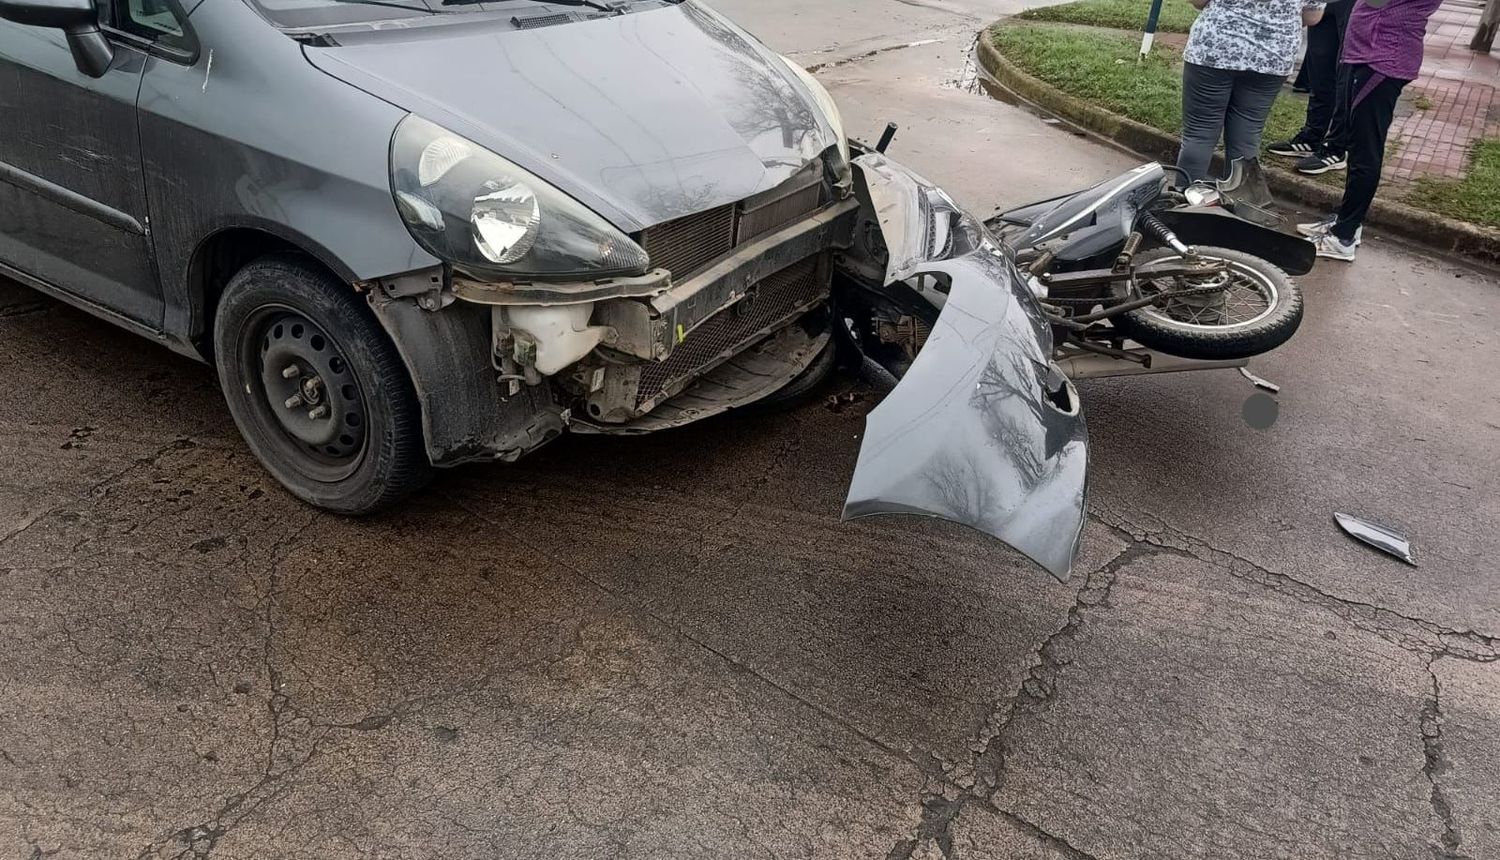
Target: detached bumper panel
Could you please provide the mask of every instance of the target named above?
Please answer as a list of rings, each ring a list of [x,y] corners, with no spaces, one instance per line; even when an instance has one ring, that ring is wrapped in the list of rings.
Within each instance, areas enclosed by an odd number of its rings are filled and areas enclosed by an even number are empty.
[[[931,334],[894,390],[867,418],[867,427],[844,513],[846,520],[876,514],[913,514],[937,517],[972,527],[1011,545],[1062,580],[1070,575],[1080,542],[1086,507],[1087,433],[1075,388],[1052,360],[1052,337],[1041,309],[1012,264],[989,245],[951,259],[933,259],[916,196],[932,187],[887,160],[869,156],[857,162],[891,252],[886,295],[910,292],[904,281],[931,275],[947,282],[946,298],[923,315],[934,318]]]

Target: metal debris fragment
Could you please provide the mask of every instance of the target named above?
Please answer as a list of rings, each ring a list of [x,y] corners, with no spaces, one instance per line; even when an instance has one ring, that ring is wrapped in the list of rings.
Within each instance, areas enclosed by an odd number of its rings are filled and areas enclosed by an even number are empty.
[[[1257,387],[1273,393],[1279,393],[1280,386],[1256,375],[1247,368],[1243,366],[1237,369],[1243,377],[1251,382]]]
[[[1403,536],[1388,528],[1348,514],[1335,512],[1334,517],[1341,529],[1357,540],[1398,558],[1416,567],[1410,542]]]

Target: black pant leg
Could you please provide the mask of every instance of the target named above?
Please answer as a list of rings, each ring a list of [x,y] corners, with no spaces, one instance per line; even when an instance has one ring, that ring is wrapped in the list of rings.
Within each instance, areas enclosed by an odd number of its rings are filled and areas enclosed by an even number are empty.
[[[1351,67],[1337,60],[1341,55],[1350,15],[1355,0],[1341,0],[1326,7],[1325,20],[1333,20],[1337,35],[1337,49],[1334,66],[1334,104],[1329,123],[1324,132],[1323,147],[1325,151],[1341,155],[1347,151],[1347,131],[1350,100],[1349,75]]]
[[[1345,243],[1352,242],[1367,214],[1379,186],[1387,137],[1392,123],[1397,100],[1407,82],[1381,76],[1366,65],[1351,67],[1351,89],[1353,93],[1348,124],[1348,170],[1343,198],[1332,233]]]
[[[1337,100],[1337,70],[1342,42],[1342,32],[1335,21],[1325,13],[1325,18],[1308,30],[1307,47],[1303,68],[1306,74],[1309,97],[1304,127],[1297,137],[1304,142],[1315,145],[1321,144],[1335,116]]]
[[[1308,115],[1298,139],[1316,146],[1325,146],[1343,130],[1345,109],[1349,104],[1343,97],[1344,76],[1340,58],[1344,51],[1344,33],[1349,27],[1349,15],[1355,5],[1355,0],[1338,0],[1323,11],[1323,19],[1308,30],[1308,54],[1302,65],[1308,75]],[[1331,147],[1339,152],[1344,147]]]

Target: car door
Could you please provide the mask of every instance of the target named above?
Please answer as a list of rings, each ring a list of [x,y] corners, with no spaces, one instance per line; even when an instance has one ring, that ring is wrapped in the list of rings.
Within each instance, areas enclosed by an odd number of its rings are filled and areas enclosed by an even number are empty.
[[[62,30],[0,21],[0,264],[152,329],[161,327],[162,296],[153,267],[136,116],[136,98],[153,39],[140,33],[132,19],[142,0],[123,1],[119,10],[104,8],[101,17],[113,47],[115,57],[105,74],[95,79],[78,71]]]

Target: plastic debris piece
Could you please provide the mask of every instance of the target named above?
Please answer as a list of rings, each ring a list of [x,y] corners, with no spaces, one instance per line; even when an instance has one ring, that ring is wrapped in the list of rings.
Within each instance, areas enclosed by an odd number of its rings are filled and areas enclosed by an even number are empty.
[[[1335,512],[1334,517],[1341,529],[1357,540],[1402,560],[1411,565],[1416,566],[1409,540],[1391,529],[1348,514]]]

